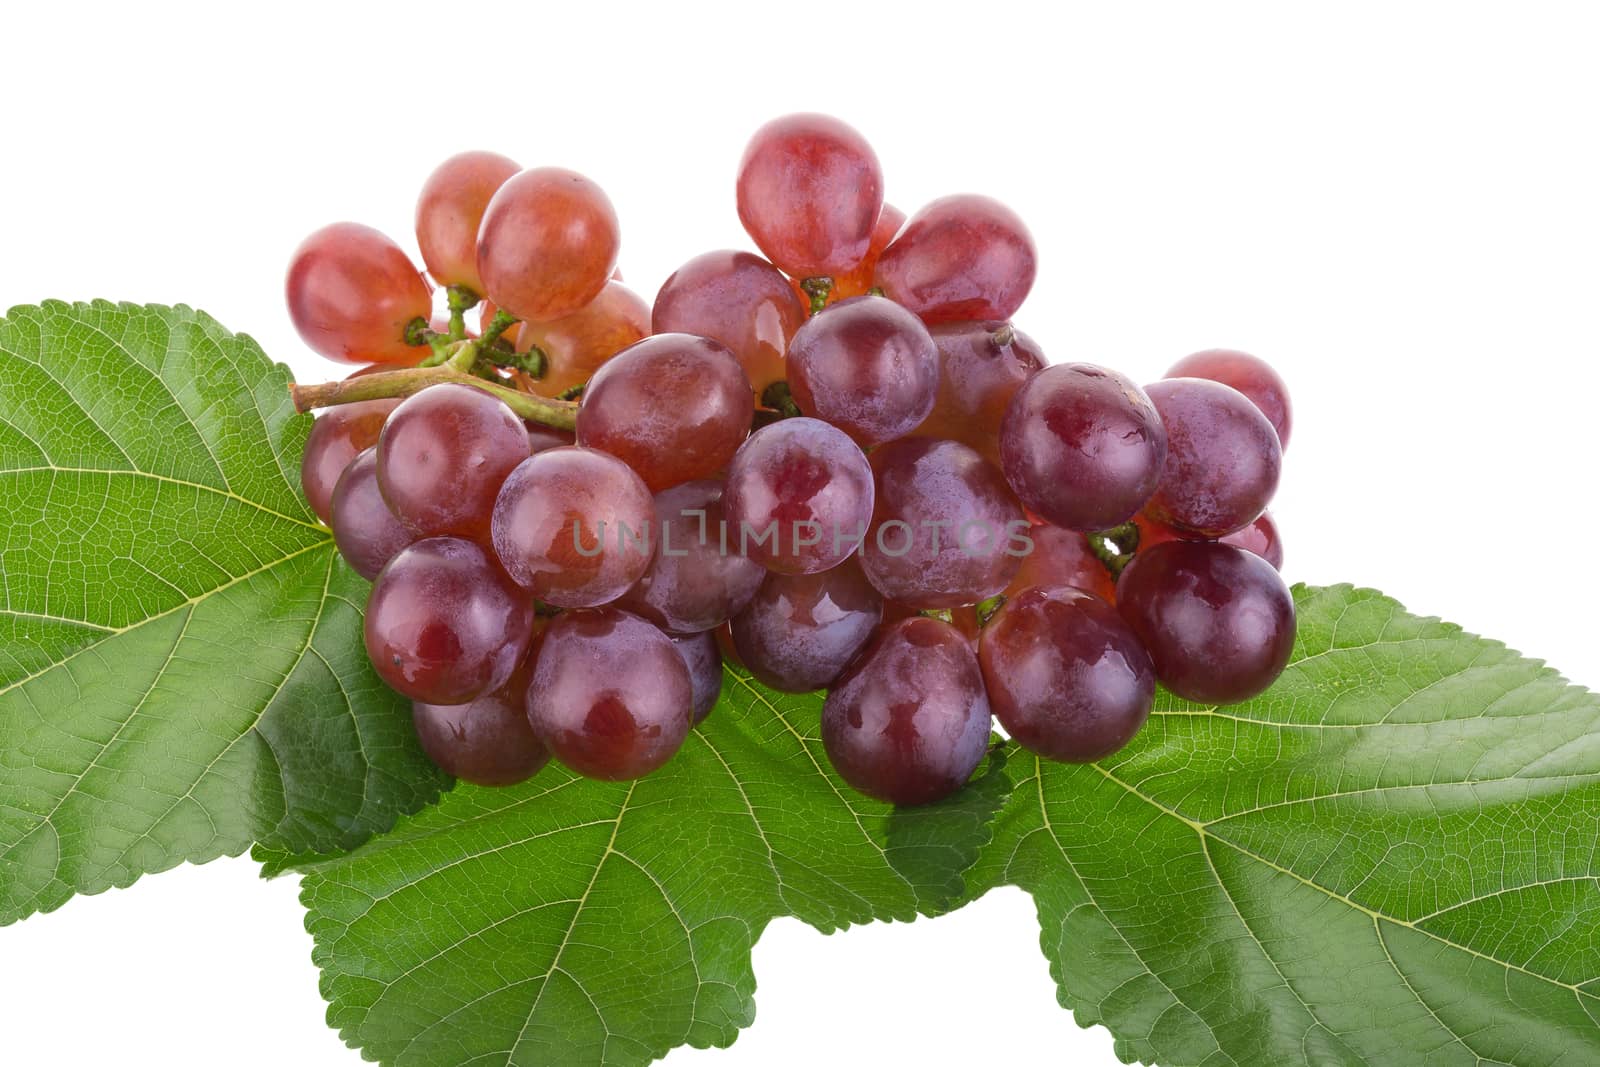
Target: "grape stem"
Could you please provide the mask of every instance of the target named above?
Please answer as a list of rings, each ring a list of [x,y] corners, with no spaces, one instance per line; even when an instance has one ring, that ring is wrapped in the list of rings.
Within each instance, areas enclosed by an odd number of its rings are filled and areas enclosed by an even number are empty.
[[[465,311],[476,306],[480,301],[480,297],[469,288],[462,286],[452,286],[447,289],[447,304],[449,312],[449,327],[448,340],[453,342],[463,340],[467,337],[464,316]]]
[[[804,279],[800,284],[801,289],[806,293],[810,301],[809,312],[814,315],[825,308],[834,284],[832,277],[821,276]]]
[[[1091,552],[1107,569],[1113,579],[1119,578],[1123,570],[1135,555],[1139,541],[1138,526],[1130,522],[1113,529],[1085,535]]]
[[[543,397],[519,391],[475,375],[473,371],[481,355],[480,342],[464,341],[447,348],[448,358],[436,365],[383,371],[338,381],[312,385],[291,383],[290,391],[296,410],[303,413],[316,409],[369,400],[408,397],[433,385],[447,383],[467,385],[489,393],[503,401],[520,418],[556,429],[574,430],[578,405],[574,402]]]

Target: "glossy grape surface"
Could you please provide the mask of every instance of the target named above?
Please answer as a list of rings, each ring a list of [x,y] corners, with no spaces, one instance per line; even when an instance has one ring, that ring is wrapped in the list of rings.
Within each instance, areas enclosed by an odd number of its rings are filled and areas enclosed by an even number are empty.
[[[1159,484],[1167,454],[1167,434],[1156,408],[1144,391],[1123,375],[1096,365],[1072,363],[1050,366],[1032,376],[1015,393],[1005,415],[999,442],[1004,473],[1023,504],[1039,517],[1066,528],[1087,532],[1109,529],[1128,520],[1145,505]]]
[[[650,568],[617,604],[674,634],[695,633],[714,629],[745,608],[758,590],[767,572],[760,564],[738,555],[736,534],[730,538],[721,503],[723,488],[721,481],[696,481],[674,487],[655,495],[656,529],[660,542]]]
[[[799,417],[781,420],[752,434],[729,464],[723,503],[732,538],[743,554],[771,570],[787,573],[813,573],[834,567],[854,552],[866,533],[873,511],[874,493],[871,467],[861,449],[837,428],[815,419]]]
[[[600,187],[580,174],[559,168],[547,167],[524,171],[505,182],[490,201],[478,235],[478,268],[485,296],[515,317],[532,322],[547,322],[570,315],[595,299],[605,286],[615,266],[620,243],[620,229],[612,203]]]
[[[658,533],[653,502],[646,486],[626,464],[610,455],[576,446],[545,450],[525,460],[506,479],[493,509],[492,538],[496,555],[510,577],[539,600],[563,608],[595,607],[611,602],[627,591],[647,570],[654,556]]]
[[[1291,653],[1295,635],[1295,608],[1290,592],[1272,566],[1257,555],[1232,545],[1174,540],[1138,553],[1122,574],[1117,586],[1118,608],[1150,655],[1160,682],[1185,699],[1208,704],[1228,704],[1246,700],[1264,691],[1280,675]]]
[[[1165,378],[1202,378],[1228,385],[1245,395],[1266,417],[1278,434],[1280,445],[1286,451],[1292,426],[1292,408],[1286,383],[1267,362],[1247,353],[1224,349],[1213,349],[1195,353],[1179,361],[1166,373]]]
[[[848,784],[869,796],[897,805],[919,805],[943,799],[965,785],[985,753],[990,733],[990,708],[976,656],[968,640],[948,624],[924,616],[889,625],[828,695],[822,713],[822,741],[833,766]]]
[[[786,377],[785,353],[791,339],[807,319],[807,307],[781,272],[768,261],[747,252],[713,251],[692,258],[669,277],[657,295],[650,320],[655,333],[685,333],[710,338],[724,344],[737,358],[758,398],[773,383]]]
[[[975,603],[1003,590],[1020,565],[1026,545],[1012,536],[1028,529],[1023,511],[999,470],[972,449],[957,442],[910,437],[876,448],[869,458],[875,477],[875,504],[871,530],[861,553],[862,566],[870,582],[887,598],[921,609],[952,608]]]
[[[838,426],[864,447],[901,437],[922,423],[932,410],[938,389],[938,353],[926,328],[914,315],[890,301],[876,297],[859,297],[829,306],[806,322],[792,339],[788,354],[789,381],[795,402],[803,412]]]
[[[1282,570],[1283,550],[1279,530],[1270,512],[1264,512],[1254,522],[1219,539],[1221,543],[1235,545],[1262,557],[1277,570]],[[1141,514],[1134,519],[1139,531],[1138,547],[1140,551],[1171,540],[1213,540],[1195,533],[1176,529],[1146,514]]]
[[[319,415],[314,422],[304,448],[301,466],[301,482],[304,495],[311,508],[325,523],[331,520],[331,505],[334,488],[345,470],[359,453],[376,444],[386,419],[400,402],[393,399],[381,399],[336,406]]]
[[[1035,586],[1047,588],[1067,586],[1090,592],[1109,602],[1115,601],[1115,585],[1109,569],[1092,552],[1085,534],[1041,523],[1032,525],[1028,533],[1034,547],[1023,559],[1005,592],[1008,598]]]
[[[431,276],[442,286],[464,286],[481,296],[484,288],[477,268],[477,238],[483,215],[495,191],[522,168],[509,158],[488,151],[466,151],[441,162],[425,182],[416,207],[415,226],[420,252]]]
[[[611,359],[594,375],[584,393],[577,417],[577,441],[581,446],[602,450],[627,462],[653,491],[720,473],[748,436],[755,402],[751,386],[731,352],[716,341],[684,334],[665,334],[644,339]]]
[[[531,424],[528,428],[529,454],[531,455],[554,448],[571,446],[575,444],[575,436],[569,432]]]
[[[689,669],[678,649],[663,632],[638,617],[611,607],[563,614],[550,623],[541,646],[527,700],[528,715],[536,735],[558,761],[585,777],[614,781],[634,779],[662,766],[681,748],[692,722],[693,687]]]
[[[825,572],[801,575],[770,574],[746,608],[732,619],[729,630],[738,658],[761,682],[785,692],[809,692],[832,684],[871,638],[884,614],[883,598],[869,583],[854,557]]]
[[[1207,537],[1221,537],[1249,525],[1265,510],[1277,488],[1281,466],[1281,448],[1275,431],[1260,410],[1238,391],[1207,379],[1177,378],[1152,383],[1148,395],[1158,411],[1168,436],[1168,449],[1159,489],[1148,503],[1151,516],[1182,531]]]
[[[669,635],[689,671],[693,696],[692,725],[697,726],[707,718],[720,697],[724,678],[723,664],[717,641],[710,632],[673,636]]]
[[[533,604],[505,578],[482,547],[468,540],[441,537],[419,541],[400,552],[383,570],[373,587],[365,617],[365,643],[376,672],[390,687],[413,700],[439,704],[462,704],[507,682],[526,650],[532,632]]]
[[[1222,543],[1234,545],[1258,555],[1281,573],[1283,562],[1283,548],[1280,531],[1270,512],[1265,512],[1249,525],[1222,538]]]
[[[925,420],[912,432],[917,436],[959,441],[974,449],[996,465],[1000,465],[1000,432],[1009,402],[1028,377],[1046,365],[1042,350],[1027,336],[1004,321],[942,323],[929,329],[939,355],[939,381],[934,407]]]
[[[1073,762],[1091,762],[1121,749],[1144,724],[1154,706],[1155,674],[1151,659],[1131,629],[1105,599],[1077,588],[1035,588],[1015,594],[987,623],[980,638],[979,657],[994,715],[1014,740],[1031,751],[1051,759]]]
[[[326,358],[353,363],[393,363],[409,366],[417,361],[417,350],[405,342],[405,330],[414,319],[431,317],[432,295],[420,272],[396,243],[375,229],[355,223],[336,223],[318,230],[303,241],[291,259],[284,289],[292,324],[308,346]]]
[[[453,535],[485,540],[496,496],[504,479],[529,455],[529,439],[523,422],[499,399],[469,385],[446,383],[427,388],[403,401],[389,417],[377,445],[377,472],[380,489],[391,511],[408,527],[423,536]]]
[[[506,684],[462,705],[413,704],[413,724],[424,752],[439,767],[456,778],[482,786],[504,786],[519,783],[535,775],[549,760],[549,753],[534,734],[525,708],[532,667],[523,665]]]
[[[883,202],[883,179],[880,165],[868,142],[855,129],[827,115],[795,114],[769,121],[752,136],[739,166],[736,190],[739,218],[757,246],[772,263],[795,278],[831,276],[851,271],[866,258]]]
[[[896,237],[906,222],[906,214],[889,203],[885,203],[873,230],[867,255],[859,265],[851,271],[833,277],[833,284],[829,293],[829,299],[836,301],[869,294],[875,283],[875,274],[877,263],[884,250]]]
[[[554,397],[589,380],[600,367],[617,354],[650,334],[650,310],[641,297],[619,282],[610,281],[593,301],[571,314],[547,323],[524,322],[517,328],[516,347],[524,353],[535,345],[546,355],[547,363],[545,374],[532,382],[533,391],[544,396]]]
[[[1009,319],[1020,307],[1034,284],[1037,267],[1036,247],[1026,226],[1016,214],[999,202],[984,196],[965,194],[936,199],[914,215],[879,259],[874,281],[889,297],[922,317],[927,323]]]
[[[337,484],[333,495],[331,526],[338,551],[354,570],[369,580],[374,580],[387,563],[404,548],[419,538],[395,517],[382,498],[377,481],[376,448],[367,448],[351,462]]]

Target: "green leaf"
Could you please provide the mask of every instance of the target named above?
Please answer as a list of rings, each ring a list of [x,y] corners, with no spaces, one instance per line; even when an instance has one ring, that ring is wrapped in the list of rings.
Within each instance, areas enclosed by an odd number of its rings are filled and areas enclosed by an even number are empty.
[[[0,323],[0,722],[0,925],[59,905],[71,896],[129,884],[142,874],[240,852],[257,839],[295,850],[347,849],[433,798],[445,781],[415,746],[403,704],[376,681],[362,652],[359,608],[367,585],[337,559],[330,537],[298,497],[298,461],[310,420],[289,406],[287,370],[268,361],[255,343],[188,308],[49,303],[12,309]]]
[[[991,763],[968,789],[943,805],[899,811],[853,794],[829,769],[818,738],[821,697],[780,697],[730,669],[720,704],[668,767],[631,785],[584,781],[552,765],[523,787],[497,790],[460,786],[439,803],[352,854],[306,865],[302,892],[332,1025],[368,1056],[389,1064],[449,1067],[472,1063],[643,1065],[677,1045],[725,1046],[754,1018],[751,947],[771,918],[792,915],[826,932],[873,919],[904,920],[941,910],[958,896],[1006,787],[1002,760]],[[275,871],[287,862],[283,856],[264,856]]]
[[[1014,756],[1008,769],[1017,782],[971,884],[1016,884],[1034,894],[1059,997],[1084,1025],[1104,1023],[1116,1034],[1118,1055],[1172,1067],[1223,1064],[1579,1065],[1600,1062],[1600,700],[1531,661],[1437,620],[1417,618],[1371,590],[1298,588],[1299,638],[1293,662],[1270,692],[1245,705],[1216,710],[1164,698],[1147,728],[1129,748],[1098,765],[1071,767]]]

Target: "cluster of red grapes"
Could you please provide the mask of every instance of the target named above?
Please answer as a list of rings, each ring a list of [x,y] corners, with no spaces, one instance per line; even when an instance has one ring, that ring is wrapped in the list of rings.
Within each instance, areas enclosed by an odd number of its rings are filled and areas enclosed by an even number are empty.
[[[984,755],[994,717],[1017,743],[1052,760],[1093,761],[1123,747],[1149,717],[1158,681],[1180,696],[1217,705],[1261,693],[1286,665],[1296,623],[1276,529],[1265,510],[1276,488],[1291,417],[1284,383],[1262,360],[1230,350],[1196,353],[1148,388],[1100,365],[1046,363],[1037,345],[1009,323],[1035,281],[1036,247],[1021,219],[1001,204],[976,194],[939,198],[908,219],[884,201],[880,162],[857,131],[824,115],[792,115],[760,128],[738,166],[738,214],[760,252],[709,251],[672,274],[649,307],[615,275],[620,232],[610,200],[584,176],[473,151],[448,160],[426,181],[415,220],[426,276],[384,235],[350,223],[324,228],[301,245],[288,274],[288,307],[303,338],[324,356],[369,364],[477,367],[477,371],[324,411],[304,452],[303,489],[352,568],[375,582],[365,616],[366,647],[381,678],[411,700],[422,745],[445,770],[479,784],[519,782],[553,757],[584,776],[628,780],[663,765],[718,700],[726,655],[779,691],[828,690],[820,733],[837,772],[859,791],[898,804],[930,803],[962,787]],[[434,320],[431,279],[449,290],[450,321]],[[529,416],[505,389],[552,399]],[[480,304],[477,336],[465,331],[463,311]]]

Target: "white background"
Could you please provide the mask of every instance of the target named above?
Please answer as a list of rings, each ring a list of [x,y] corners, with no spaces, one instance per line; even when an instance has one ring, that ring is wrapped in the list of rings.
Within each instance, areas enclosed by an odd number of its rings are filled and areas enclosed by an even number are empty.
[[[0,307],[52,297],[188,303],[253,336],[305,379],[333,374],[299,345],[280,302],[283,267],[298,238],[324,222],[353,217],[387,230],[407,244],[415,189],[437,159],[472,146],[585,171],[609,191],[624,223],[623,271],[647,299],[676,264],[710,247],[747,246],[733,209],[732,174],[745,138],[766,117],[807,107],[841,114],[876,144],[891,200],[909,211],[938,194],[975,189],[1005,199],[1030,222],[1042,255],[1037,288],[1016,320],[1056,358],[1103,362],[1147,379],[1198,347],[1239,346],[1274,361],[1293,388],[1297,422],[1278,505],[1292,580],[1360,583],[1546,658],[1586,685],[1600,684],[1592,606],[1600,594],[1594,459],[1600,347],[1600,28],[1584,7],[1440,5],[1094,5],[1094,10],[982,3],[730,5],[726,7],[496,4],[148,7],[27,4],[7,9],[0,27]],[[1,1059],[31,1065],[126,1062],[344,1065],[360,1062],[327,1028],[291,879],[263,885],[244,858],[171,872],[0,931]],[[946,919],[822,936],[789,921],[774,924],[756,950],[760,1019],[728,1052],[674,1052],[671,1067],[987,1062],[1115,1064],[1105,1030],[1081,1031],[1056,1005],[1028,898],[1010,889]]]

